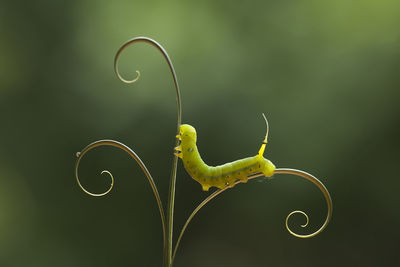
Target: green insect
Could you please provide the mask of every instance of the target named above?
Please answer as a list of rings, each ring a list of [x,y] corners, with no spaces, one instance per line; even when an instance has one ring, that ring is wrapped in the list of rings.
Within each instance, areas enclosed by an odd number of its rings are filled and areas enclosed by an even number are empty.
[[[205,164],[200,155],[197,146],[196,147],[197,136],[195,128],[188,124],[184,124],[180,126],[179,134],[176,136],[182,143],[177,147],[175,147],[175,155],[181,158],[185,168],[192,178],[201,184],[204,191],[208,191],[210,187],[216,187],[220,189],[223,189],[229,186],[234,186],[236,181],[247,182],[248,176],[254,173],[262,173],[267,177],[274,175],[275,168],[274,164],[263,156],[267,142],[268,134],[268,122],[264,114],[262,114],[266,122],[267,128],[267,132],[265,138],[257,155],[252,157],[245,158],[221,165],[213,167]]]

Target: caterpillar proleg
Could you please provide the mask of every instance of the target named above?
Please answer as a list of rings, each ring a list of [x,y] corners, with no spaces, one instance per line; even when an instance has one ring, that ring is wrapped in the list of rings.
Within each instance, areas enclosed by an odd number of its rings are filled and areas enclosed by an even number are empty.
[[[255,156],[238,160],[218,166],[209,166],[205,164],[200,155],[196,144],[197,138],[197,134],[195,129],[193,126],[186,124],[181,125],[179,133],[176,137],[181,140],[181,144],[175,148],[175,155],[181,158],[186,170],[192,178],[201,184],[204,191],[208,191],[210,187],[216,187],[220,189],[223,189],[228,186],[233,186],[236,181],[240,180],[243,182],[247,182],[248,176],[253,173],[262,172],[267,177],[272,176],[275,170],[274,164],[263,156],[267,142],[268,134],[268,122],[264,114],[262,114],[267,124],[267,132],[258,154]]]

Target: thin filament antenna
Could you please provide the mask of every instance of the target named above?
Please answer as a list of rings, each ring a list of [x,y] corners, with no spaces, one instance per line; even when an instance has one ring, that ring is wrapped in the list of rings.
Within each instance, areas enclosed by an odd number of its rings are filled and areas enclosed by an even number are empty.
[[[171,59],[166,51],[159,43],[152,39],[147,37],[136,37],[126,42],[120,47],[115,56],[114,61],[114,69],[115,73],[120,80],[125,83],[133,83],[140,79],[140,72],[136,71],[138,76],[132,80],[127,80],[122,77],[119,71],[118,67],[118,63],[121,53],[129,46],[133,44],[138,42],[142,42],[147,43],[157,48],[161,53],[167,62],[172,75],[175,87],[176,93],[177,104],[178,112],[178,131],[181,123],[181,100],[179,86],[175,70],[172,63]]]

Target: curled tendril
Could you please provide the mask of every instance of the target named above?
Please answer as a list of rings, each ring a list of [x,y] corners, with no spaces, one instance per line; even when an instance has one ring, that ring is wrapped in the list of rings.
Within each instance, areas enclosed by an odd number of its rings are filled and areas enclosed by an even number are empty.
[[[109,187],[105,192],[101,193],[93,193],[89,191],[81,184],[78,174],[78,169],[80,162],[80,161],[85,153],[87,153],[90,149],[91,148],[87,149],[84,149],[83,152],[77,152],[76,154],[77,160],[75,170],[75,174],[76,180],[78,184],[82,191],[83,191],[87,194],[94,197],[99,197],[107,195],[113,189],[114,183],[114,178],[112,174],[112,173],[107,170],[103,170],[100,174],[104,174],[104,173],[108,174],[111,180],[111,183]]]
[[[81,184],[79,179],[78,176],[76,176],[77,182],[79,186],[82,190],[83,191],[87,194],[94,197],[100,197],[108,194],[112,189],[114,185],[114,178],[111,172],[107,171],[108,170],[104,170],[99,174],[103,174],[106,173],[110,176],[111,182],[110,186],[109,187],[105,192],[101,193],[93,193],[89,191],[85,188]]]
[[[286,229],[294,236],[300,238],[309,238],[313,237],[317,235],[325,229],[329,222],[332,216],[333,208],[332,200],[330,195],[328,191],[321,181],[312,175],[306,172],[299,170],[284,168],[276,169],[275,174],[289,174],[299,176],[304,178],[310,181],[316,185],[324,195],[327,204],[328,210],[327,215],[324,223],[318,230],[313,233],[307,235],[303,235],[297,234],[291,230],[288,225],[288,221],[291,216],[295,214],[299,213],[305,216],[307,221],[302,227],[307,227],[309,220],[307,214],[302,211],[297,210],[292,212],[288,214],[285,221]]]
[[[137,76],[135,79],[131,80],[124,79],[119,72],[118,63],[121,53],[129,46],[135,43],[139,42],[143,42],[151,45],[158,49],[161,53],[167,62],[172,75],[176,91],[177,104],[178,108],[178,131],[181,123],[181,100],[179,87],[177,77],[171,60],[168,54],[164,48],[160,44],[154,40],[147,37],[136,37],[126,42],[120,47],[115,56],[114,61],[114,69],[115,73],[120,80],[125,83],[133,83],[139,80],[140,76],[140,72],[136,70]]]
[[[129,83],[133,83],[137,81],[140,77],[140,73],[141,72],[137,71],[138,76],[133,80],[127,80],[122,77],[119,72],[118,65],[118,61],[121,54],[127,47],[135,43],[139,42],[143,42],[151,45],[158,49],[161,53],[167,62],[172,75],[175,87],[176,94],[177,110],[177,134],[179,133],[179,129],[181,124],[182,111],[181,106],[181,100],[179,86],[176,74],[171,60],[166,51],[159,43],[154,40],[147,37],[136,37],[126,42],[120,47],[115,56],[114,61],[114,70],[117,76],[122,82]],[[165,256],[164,261],[169,267],[172,259],[173,230],[173,220],[174,208],[175,194],[176,180],[177,164],[178,160],[177,156],[174,156],[172,164],[172,168],[170,177],[170,181],[168,201],[167,211],[168,211],[167,217],[168,221],[167,236],[167,243],[169,244],[164,244],[164,249],[168,248],[164,256]],[[178,146],[179,141],[180,140],[176,139],[175,147]]]
[[[307,226],[309,222],[309,218],[307,214],[305,212],[298,210],[294,211],[293,211],[287,215],[285,222],[287,230],[291,233],[291,234],[296,236],[296,234],[290,230],[290,228],[288,226],[288,221],[291,216],[295,214],[300,214],[304,215],[306,219],[306,223],[302,225],[299,225],[304,228],[305,227]]]
[[[309,218],[307,214],[302,211],[297,210],[290,213],[286,218],[285,222],[286,228],[290,233],[296,237],[303,238],[309,238],[315,236],[324,230],[328,224],[332,216],[332,211],[333,207],[332,200],[328,191],[324,185],[317,178],[310,174],[306,172],[300,170],[285,168],[279,168],[275,170],[274,174],[290,174],[302,177],[308,180],[317,185],[324,195],[327,203],[328,209],[327,216],[324,223],[318,230],[311,234],[307,235],[301,235],[297,234],[290,229],[288,225],[288,221],[290,217],[294,214],[299,213],[306,217],[306,223],[300,226],[305,227],[309,224]],[[238,184],[244,182],[240,180],[230,186],[223,189],[219,189],[211,194],[204,200],[200,203],[188,218],[182,229],[177,241],[174,251],[173,256],[174,260],[179,244],[186,229],[190,222],[199,210],[214,198],[223,192],[233,187]],[[264,176],[261,172],[248,176],[248,180]]]
[[[123,78],[120,74],[118,70],[118,65],[115,65],[115,71],[118,78],[123,82],[129,84],[134,83],[139,80],[140,76],[140,71],[136,70],[137,75],[135,79],[131,80],[127,80]]]
[[[143,162],[137,154],[130,148],[122,143],[112,140],[100,140],[92,143],[87,146],[80,152],[76,153],[77,159],[75,166],[75,176],[78,184],[81,189],[86,193],[92,196],[98,197],[103,196],[109,193],[112,189],[114,185],[114,178],[110,171],[104,170],[100,173],[102,174],[107,173],[111,179],[111,183],[109,188],[105,192],[97,194],[98,193],[93,193],[84,188],[79,179],[78,170],[80,162],[84,155],[88,152],[94,148],[101,146],[110,146],[118,148],[123,150],[129,154],[138,164],[146,176],[155,196],[158,205],[159,211],[161,218],[162,226],[164,241],[164,247],[166,240],[166,236],[165,217],[161,200],[157,188],[151,175],[147,168]]]

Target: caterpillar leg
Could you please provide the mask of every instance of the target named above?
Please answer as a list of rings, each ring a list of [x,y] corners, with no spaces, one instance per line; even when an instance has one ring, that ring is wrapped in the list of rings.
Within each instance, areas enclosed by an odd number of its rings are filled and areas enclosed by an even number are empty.
[[[182,150],[181,146],[177,146],[179,147],[175,147],[174,150],[174,155],[176,155],[178,157],[182,158]]]
[[[178,157],[182,158],[182,149],[180,144],[179,146],[175,147],[174,150],[174,155],[176,155]],[[180,134],[176,135],[176,138],[181,141],[182,139]]]
[[[203,192],[204,191],[208,191],[210,187],[209,185],[202,185]]]

